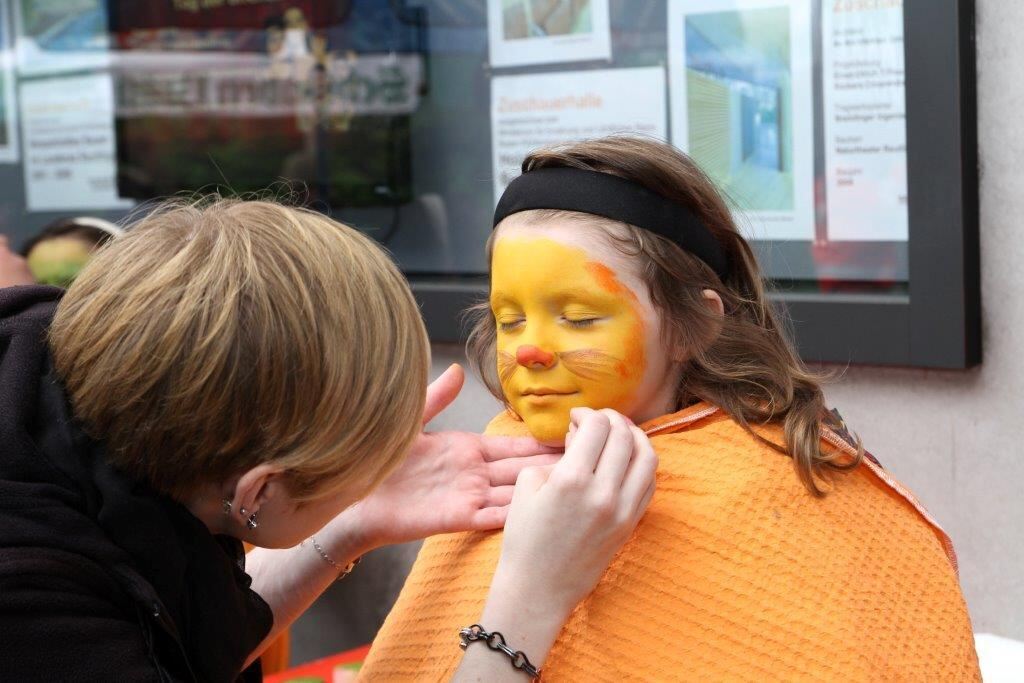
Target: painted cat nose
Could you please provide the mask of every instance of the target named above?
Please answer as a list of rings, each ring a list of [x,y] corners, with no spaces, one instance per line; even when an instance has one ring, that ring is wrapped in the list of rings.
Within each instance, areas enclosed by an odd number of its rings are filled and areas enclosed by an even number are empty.
[[[524,345],[517,348],[516,359],[518,364],[524,367],[536,369],[552,367],[555,363],[556,358],[554,353],[545,351],[535,346],[529,345]]]

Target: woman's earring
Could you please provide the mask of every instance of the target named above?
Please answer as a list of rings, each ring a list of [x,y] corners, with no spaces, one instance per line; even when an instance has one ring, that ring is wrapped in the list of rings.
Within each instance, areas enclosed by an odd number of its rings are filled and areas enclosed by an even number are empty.
[[[246,524],[249,529],[256,529],[259,525],[256,511],[246,518]],[[231,501],[227,499],[222,499],[222,507],[224,514],[230,516],[232,509],[232,505]],[[239,510],[241,516],[246,517],[248,511],[242,506]]]
[[[253,512],[246,520],[246,524],[249,529],[255,529],[259,526],[257,519],[257,513]],[[247,514],[247,511],[244,507],[240,507],[240,513],[244,518]]]

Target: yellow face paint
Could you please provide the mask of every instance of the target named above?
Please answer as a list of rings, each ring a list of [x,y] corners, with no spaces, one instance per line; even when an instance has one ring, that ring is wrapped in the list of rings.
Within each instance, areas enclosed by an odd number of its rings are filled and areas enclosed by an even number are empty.
[[[590,257],[585,251],[545,238],[508,238],[499,239],[493,252],[491,282],[491,306],[497,326],[497,370],[508,405],[524,420],[534,438],[547,443],[562,443],[568,428],[570,410],[575,407],[608,408],[624,411],[631,407],[643,378],[645,366],[645,326],[639,303],[633,292],[618,280],[613,270]]]
[[[92,256],[91,246],[80,239],[65,236],[51,238],[42,240],[31,249],[26,259],[30,270],[38,283],[66,287],[70,284]]]

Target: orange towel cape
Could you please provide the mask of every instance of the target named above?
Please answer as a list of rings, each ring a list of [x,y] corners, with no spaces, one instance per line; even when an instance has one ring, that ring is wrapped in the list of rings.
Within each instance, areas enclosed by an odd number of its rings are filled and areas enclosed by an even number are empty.
[[[761,444],[713,406],[699,405],[644,425],[660,457],[657,492],[646,516],[592,594],[576,610],[564,628],[544,668],[545,681],[794,680],[878,681],[882,680],[945,681],[980,680],[969,619],[958,583],[951,543],[908,492],[872,462],[834,480],[826,498],[812,498],[796,477],[791,460]],[[395,607],[377,637],[363,671],[365,681],[447,681],[460,661],[457,630],[478,620],[500,552],[501,533],[467,533],[435,537],[426,541]],[[491,434],[523,434],[523,425],[501,415],[487,428]],[[766,427],[762,435],[781,444],[780,430]],[[849,449],[835,434],[827,433],[829,443]]]

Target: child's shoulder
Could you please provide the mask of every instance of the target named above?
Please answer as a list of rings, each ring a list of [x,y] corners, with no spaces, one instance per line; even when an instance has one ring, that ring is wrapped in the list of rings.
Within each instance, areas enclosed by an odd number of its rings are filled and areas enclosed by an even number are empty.
[[[747,429],[721,410],[685,425],[652,434],[651,441],[660,459],[659,478],[664,484],[673,481],[677,484],[666,488],[680,488],[721,502],[722,506],[734,506],[741,500],[756,507],[804,508],[808,514],[830,510],[830,515],[843,514],[851,526],[875,527],[891,523],[902,525],[911,536],[926,528],[937,537],[949,560],[956,566],[956,559],[948,536],[911,491],[880,465],[874,457],[866,454],[854,470],[830,473],[820,482],[827,494],[821,498],[812,495],[798,478],[791,458],[772,446],[786,443],[782,425],[768,423]],[[845,427],[839,430],[822,424],[822,447],[837,452],[839,460],[856,458],[857,449]]]
[[[783,431],[770,425],[758,429],[755,435],[724,413],[720,411],[696,421],[673,429],[650,432],[651,443],[659,458],[659,475],[662,480],[685,479],[688,487],[696,487],[697,492],[721,497],[725,492],[751,498],[755,491],[773,491],[781,488],[788,489],[792,495],[801,495],[802,486],[794,470],[791,459],[771,447],[768,442],[784,444]]]
[[[662,456],[681,457],[687,460],[697,459],[735,465],[737,460],[745,460],[778,453],[771,444],[784,445],[785,439],[781,426],[770,424],[758,426],[751,430],[745,428],[722,410],[711,409],[677,421],[659,424],[655,423],[646,430],[656,451]]]

